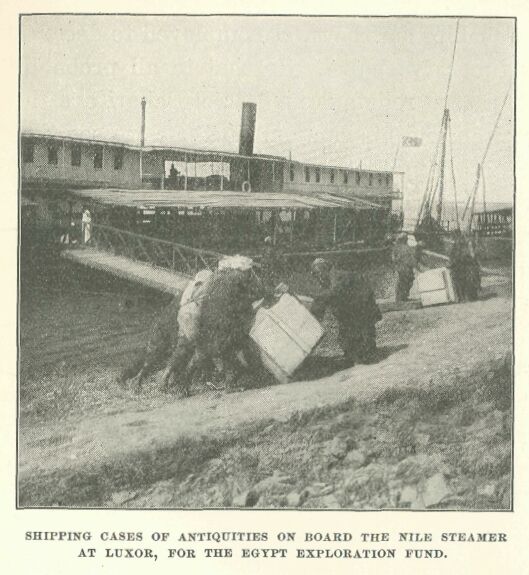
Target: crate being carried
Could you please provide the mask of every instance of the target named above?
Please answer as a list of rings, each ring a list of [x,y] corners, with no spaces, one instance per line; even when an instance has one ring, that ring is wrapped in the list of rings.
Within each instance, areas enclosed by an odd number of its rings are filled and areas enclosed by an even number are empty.
[[[269,308],[258,308],[254,323],[249,335],[258,347],[263,364],[280,382],[287,383],[294,372],[312,351],[323,336],[323,327],[297,298],[289,294],[283,294],[276,304]]]
[[[448,268],[437,268],[422,272],[417,275],[417,283],[423,307],[449,303],[454,303],[458,301],[451,273]]]

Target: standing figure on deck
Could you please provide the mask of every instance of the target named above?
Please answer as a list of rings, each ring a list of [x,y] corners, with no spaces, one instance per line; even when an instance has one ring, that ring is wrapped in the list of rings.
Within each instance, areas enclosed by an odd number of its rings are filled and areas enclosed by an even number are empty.
[[[407,234],[403,232],[396,239],[392,252],[392,261],[395,268],[397,279],[396,277],[395,300],[397,303],[406,302],[409,298],[409,293],[414,281],[415,274],[415,270],[417,266],[417,250],[408,244],[408,238]]]
[[[91,238],[92,221],[92,217],[90,212],[88,208],[84,208],[82,215],[82,221],[81,219],[82,229],[82,240],[84,244],[88,244]]]
[[[322,319],[326,309],[330,309],[338,324],[338,338],[347,362],[352,366],[356,363],[367,363],[373,360],[376,350],[376,323],[382,319],[373,291],[367,283],[359,274],[335,269],[325,259],[319,258],[313,262],[311,270],[323,289],[323,293],[315,298],[311,311],[316,318]]]

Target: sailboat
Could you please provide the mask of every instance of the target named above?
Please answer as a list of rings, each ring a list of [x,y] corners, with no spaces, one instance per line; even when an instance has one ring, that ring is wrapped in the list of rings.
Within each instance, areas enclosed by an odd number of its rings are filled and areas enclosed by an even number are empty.
[[[450,112],[448,106],[448,98],[455,58],[459,27],[459,19],[456,28],[452,60],[445,97],[444,108],[439,136],[418,215],[415,230],[415,237],[431,250],[438,252],[444,252],[444,239],[454,234],[472,236],[474,216],[478,191],[481,187],[483,194],[483,206],[486,207],[484,171],[484,165],[493,139],[510,92],[510,86],[507,91],[480,162],[478,163],[474,185],[468,196],[463,212],[460,218],[454,168],[452,138],[450,126]],[[448,162],[450,165],[452,183],[455,224],[450,230],[450,220],[444,222],[442,218],[447,185],[445,174]],[[450,153],[447,161],[448,149]]]

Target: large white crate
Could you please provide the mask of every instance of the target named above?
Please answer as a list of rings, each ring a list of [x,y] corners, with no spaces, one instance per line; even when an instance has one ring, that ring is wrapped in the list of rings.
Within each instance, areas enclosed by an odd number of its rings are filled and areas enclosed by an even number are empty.
[[[321,325],[299,300],[289,294],[284,294],[275,305],[269,308],[258,308],[254,324],[250,332],[250,336],[259,349],[263,363],[270,372],[280,381],[284,383],[289,381],[290,377],[312,351],[323,336],[323,329]]]
[[[424,307],[429,306],[457,302],[457,297],[450,270],[447,268],[437,268],[417,274],[417,282],[422,304]]]

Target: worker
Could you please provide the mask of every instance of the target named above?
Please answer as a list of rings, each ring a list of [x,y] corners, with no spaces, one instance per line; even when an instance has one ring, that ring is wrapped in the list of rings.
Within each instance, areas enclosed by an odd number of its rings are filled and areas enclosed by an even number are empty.
[[[480,268],[472,241],[466,238],[461,231],[458,230],[454,238],[454,242],[450,252],[449,267],[451,271],[452,278],[458,301],[462,302],[469,301],[475,301],[478,297],[480,285]]]
[[[261,279],[266,300],[273,300],[274,291],[281,278],[281,264],[279,255],[276,247],[274,244],[271,236],[267,236],[264,240],[264,245],[263,254],[261,260]]]
[[[242,350],[251,366],[254,359],[249,346],[249,334],[254,316],[252,302],[259,296],[254,291],[252,268],[252,259],[241,256],[225,257],[219,264],[219,268],[213,273],[204,290],[196,327],[194,341],[182,351],[182,355],[174,354],[164,374],[165,385],[171,376],[177,377],[180,390],[184,395],[188,394],[190,384],[199,372],[220,361],[224,369],[226,388],[234,386],[240,373],[241,364],[237,358],[238,352]],[[193,354],[188,364],[181,367],[192,350]]]
[[[134,391],[139,392],[146,377],[162,367],[171,355],[172,350],[176,347],[178,339],[178,324],[177,320],[180,307],[180,296],[176,296],[162,311],[160,315],[153,323],[146,347],[139,352],[121,372],[117,378],[117,384],[123,387],[129,382],[131,387]]]
[[[468,252],[467,280],[466,283],[466,297],[468,301],[476,301],[479,295],[479,291],[481,287],[481,274],[479,261],[477,256],[473,239],[469,239],[467,244]]]
[[[392,252],[392,260],[396,273],[396,278],[395,299],[396,303],[401,303],[409,300],[409,293],[414,281],[415,274],[415,270],[417,266],[417,258],[416,245],[412,246],[408,244],[408,235],[404,232],[397,236]]]
[[[174,348],[163,375],[161,387],[165,392],[170,388],[172,377],[179,374],[180,390],[186,395],[188,391],[188,386],[181,383],[185,380],[182,375],[193,355],[198,332],[199,317],[202,307],[203,299],[213,275],[212,271],[207,268],[198,272],[193,280],[189,282],[181,297],[177,318],[177,326],[178,336]]]
[[[376,350],[376,323],[382,319],[373,291],[363,278],[358,274],[348,271],[338,270],[332,266],[325,259],[319,258],[312,263],[311,271],[324,291],[315,298],[311,311],[317,319],[322,320],[326,309],[330,309],[338,324],[338,338],[348,365],[352,366],[356,363],[367,363],[373,360]]]

